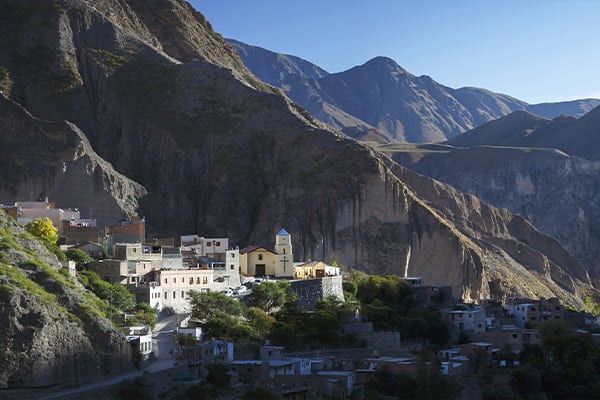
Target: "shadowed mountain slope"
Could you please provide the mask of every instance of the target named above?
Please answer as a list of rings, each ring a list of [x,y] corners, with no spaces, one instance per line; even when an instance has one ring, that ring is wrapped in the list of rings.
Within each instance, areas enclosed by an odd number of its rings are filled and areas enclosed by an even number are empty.
[[[17,104],[0,94],[0,177],[0,198],[4,201],[28,200],[48,197],[64,207],[74,207],[86,206],[82,213],[92,212],[99,226],[115,223],[115,216],[132,214],[139,207],[139,200],[147,193],[144,188],[116,171],[112,166],[96,154],[85,135],[74,125],[66,121],[51,122],[38,120]]]
[[[131,347],[125,336],[106,319],[95,295],[89,292],[73,278],[60,272],[62,266],[55,256],[48,251],[44,245],[35,239],[10,217],[0,210],[0,366],[0,389],[47,387],[54,385],[72,386],[99,380],[103,376],[126,372],[133,369]],[[41,398],[43,393],[33,391],[24,394],[3,391],[3,398]]]
[[[460,190],[473,194],[490,203],[510,210],[524,216],[542,231],[557,238],[590,272],[594,279],[600,278],[599,247],[600,234],[595,223],[600,216],[600,164],[597,160],[598,156],[597,136],[600,131],[600,109],[595,109],[581,118],[560,118],[548,120],[523,112],[517,112],[486,124],[440,145],[402,146],[385,146],[380,148],[400,163],[421,173],[452,185]]]

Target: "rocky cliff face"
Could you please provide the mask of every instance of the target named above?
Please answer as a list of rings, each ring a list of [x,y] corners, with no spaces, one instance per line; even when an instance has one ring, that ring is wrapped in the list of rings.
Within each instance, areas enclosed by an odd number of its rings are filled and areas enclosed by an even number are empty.
[[[324,126],[276,90],[253,77],[204,19],[184,2],[173,0],[151,3],[125,0],[118,24],[106,4],[90,8],[87,2],[72,0],[24,10],[21,19],[3,21],[13,35],[2,43],[0,65],[7,66],[12,98],[43,119],[72,121],[88,136],[93,147],[120,172],[142,184],[148,191],[140,206],[154,234],[198,233],[230,237],[233,244],[269,243],[283,225],[292,234],[296,257],[334,259],[346,266],[361,268],[370,272],[422,275],[427,283],[452,284],[456,295],[474,299],[489,295],[523,294],[544,297],[557,296],[576,307],[582,304],[581,290],[590,286],[587,274],[557,244],[514,216],[405,170],[368,148]],[[47,56],[51,77],[61,71],[71,77],[68,85],[17,68],[24,59],[36,59],[40,47]],[[20,10],[20,2],[6,2],[13,14]],[[37,37],[38,28],[49,32]]]
[[[571,156],[562,151],[542,148],[561,143],[565,151],[576,151],[581,148],[583,153],[593,155],[596,151],[593,120],[598,112],[594,110],[581,119],[568,118],[551,121],[524,114],[514,114],[485,125],[452,140],[450,144],[466,147],[441,146],[426,146],[401,150],[397,148],[389,152],[396,161],[421,173],[447,183],[465,192],[473,194],[490,203],[519,214],[531,221],[539,230],[556,238],[584,265],[594,279],[598,279],[600,271],[598,242],[600,238],[595,222],[600,215],[600,200],[598,193],[600,186],[600,166],[599,162]],[[529,145],[536,147],[510,147]]]
[[[85,135],[73,124],[65,121],[49,122],[36,119],[19,105],[0,94],[0,162],[0,197],[2,201],[9,204],[19,200],[44,199],[46,196],[64,207],[86,207],[80,211],[85,218],[90,211],[100,226],[114,223],[116,218],[123,214],[129,214],[135,211],[146,191],[143,187],[115,171],[112,166],[95,153]]]
[[[547,118],[553,118],[562,114],[580,117],[600,104],[599,99],[587,99],[565,102],[532,105],[509,96],[478,88],[469,87],[453,89],[440,84],[427,76],[415,76],[397,65],[395,61],[385,57],[377,57],[360,66],[339,73],[319,75],[310,72],[319,67],[300,59],[291,60],[286,56],[233,40],[233,45],[248,68],[265,81],[283,89],[288,96],[321,120],[357,139],[382,143],[389,142],[433,142],[445,140],[489,121],[503,116],[517,110],[526,110]]]
[[[130,346],[123,334],[119,332],[105,319],[100,316],[95,308],[93,296],[76,282],[58,272],[61,265],[46,248],[27,234],[10,218],[0,211],[0,366],[0,388],[10,388],[81,384],[99,379],[108,375],[124,372],[132,368]]]

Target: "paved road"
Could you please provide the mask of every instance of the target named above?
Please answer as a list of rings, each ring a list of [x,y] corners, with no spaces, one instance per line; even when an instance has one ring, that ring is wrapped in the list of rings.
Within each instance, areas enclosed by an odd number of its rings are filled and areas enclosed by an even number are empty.
[[[182,319],[182,316],[177,314],[165,318],[158,322],[157,323],[153,335],[153,348],[156,358],[154,362],[143,370],[151,373],[160,371],[174,367],[173,366],[175,361],[176,345],[176,330],[178,322]]]
[[[45,400],[58,399],[116,384],[126,380],[135,378],[143,375],[143,373],[153,373],[169,369],[174,367],[176,344],[176,331],[177,323],[184,317],[181,315],[171,315],[158,321],[153,333],[153,348],[156,358],[154,362],[141,370],[137,370],[110,378],[102,381],[55,393],[44,396],[41,392],[32,397],[22,397],[27,398]]]

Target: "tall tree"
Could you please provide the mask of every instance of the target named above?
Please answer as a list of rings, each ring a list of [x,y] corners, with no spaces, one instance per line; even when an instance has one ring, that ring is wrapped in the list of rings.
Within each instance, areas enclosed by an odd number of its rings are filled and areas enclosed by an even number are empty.
[[[281,281],[273,282],[267,281],[253,287],[251,297],[251,304],[256,307],[259,308],[268,313],[283,306],[286,302],[288,298],[288,290],[291,284],[287,281]]]
[[[216,317],[240,317],[243,313],[244,310],[242,305],[236,300],[220,292],[198,292],[191,289],[188,293],[190,299],[190,303],[192,307],[192,317],[203,319],[208,319]]]
[[[47,216],[42,218],[36,218],[25,226],[26,230],[33,235],[49,243],[55,244],[58,239],[58,229],[54,226],[52,221]]]

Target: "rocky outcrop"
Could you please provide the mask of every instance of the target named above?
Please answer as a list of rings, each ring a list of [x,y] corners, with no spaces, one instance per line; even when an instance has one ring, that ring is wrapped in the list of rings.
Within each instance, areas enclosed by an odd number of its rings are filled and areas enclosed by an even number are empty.
[[[548,120],[523,112],[517,112],[486,124],[451,140],[445,145],[421,147],[401,150],[393,155],[395,160],[422,173],[450,184],[459,189],[477,196],[499,207],[504,207],[525,217],[543,232],[557,238],[586,268],[594,279],[598,279],[600,272],[598,241],[600,237],[594,225],[599,213],[598,193],[600,168],[596,133],[600,124],[600,107],[579,119],[564,117]]]
[[[81,211],[85,217],[88,212],[96,219],[99,226],[113,223],[124,214],[131,214],[137,209],[140,199],[147,193],[143,187],[117,172],[105,161],[95,153],[85,135],[73,124],[65,121],[51,122],[36,119],[19,105],[0,94],[0,158],[0,196],[3,202],[10,203],[21,200],[50,198],[62,206],[75,208],[85,206]]]
[[[0,211],[0,366],[0,388],[12,388],[57,385],[75,385],[93,381],[132,369],[130,346],[123,334],[116,330],[110,322],[100,316],[94,305],[94,297],[76,282],[58,272],[61,264],[44,246],[29,236],[6,215]]]
[[[158,236],[195,232],[211,236],[228,236],[232,244],[268,243],[283,225],[292,234],[296,257],[331,260],[370,272],[422,276],[426,282],[451,284],[456,295],[471,299],[494,295],[520,294],[544,297],[556,296],[575,307],[582,306],[581,288],[589,287],[589,279],[573,259],[553,255],[564,252],[556,242],[549,241],[525,223],[518,236],[511,226],[515,217],[438,183],[400,168],[387,158],[319,122],[272,87],[260,83],[245,68],[237,69],[235,55],[220,53],[229,47],[188,4],[175,0],[156,2],[126,1],[147,29],[128,29],[126,24],[115,24],[103,7],[90,8],[86,2],[72,0],[44,10],[49,16],[31,8],[22,22],[6,21],[13,26],[13,41],[6,40],[3,52],[15,88],[10,98],[24,105],[34,115],[47,119],[72,121],[88,135],[94,149],[122,173],[145,186],[149,193],[141,200],[141,211],[147,218],[147,230]],[[33,58],[26,28],[42,21],[53,33],[41,39],[46,49],[54,49],[50,70],[69,64],[75,79],[70,87],[50,85],[45,92],[35,76],[17,73],[15,53]],[[160,43],[145,42],[146,31]],[[185,44],[176,38],[189,32]],[[528,256],[519,256],[519,249],[526,249]],[[60,37],[56,47],[53,37]]]
[[[594,223],[600,216],[600,166],[598,162],[570,156],[560,151],[551,149],[506,147],[508,143],[502,142],[502,147],[484,146],[485,138],[495,138],[493,132],[482,132],[481,137],[476,137],[478,145],[465,148],[446,146],[429,146],[404,150],[390,153],[396,161],[423,174],[447,183],[465,192],[470,193],[498,207],[506,208],[526,218],[541,231],[556,238],[589,272],[593,279],[600,277],[599,248],[600,233]],[[518,135],[519,131],[507,130],[505,136]],[[590,146],[590,151],[594,151],[595,146]],[[545,125],[550,121],[540,121]]]

